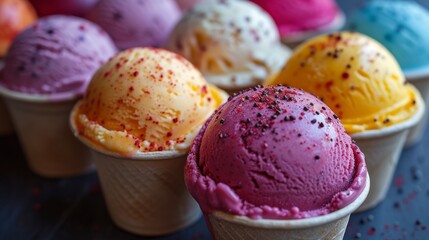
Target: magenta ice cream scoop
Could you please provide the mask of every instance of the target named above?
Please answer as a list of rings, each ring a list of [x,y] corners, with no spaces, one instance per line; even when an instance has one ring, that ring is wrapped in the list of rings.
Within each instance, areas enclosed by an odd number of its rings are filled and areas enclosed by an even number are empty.
[[[0,74],[0,85],[11,90],[22,93],[48,95],[53,98],[61,98],[82,95],[93,74],[98,68],[102,64],[115,54],[116,48],[107,33],[95,24],[84,19],[70,16],[56,15],[42,18],[34,24],[18,35],[12,44],[4,60],[5,65]]]
[[[322,102],[314,96],[299,90],[280,86],[274,87],[256,87],[230,98],[205,124],[194,142],[185,167],[185,179],[188,189],[205,213],[220,211],[252,218],[279,219],[296,219],[323,215],[341,209],[356,199],[365,187],[367,171],[363,155],[347,134],[334,113]]]
[[[73,15],[82,17],[93,7],[97,0],[30,0],[37,12],[38,16],[42,17],[43,16],[53,15],[60,14],[69,15]]]
[[[119,1],[117,0],[100,0],[87,15],[88,19],[98,24],[110,34],[117,46],[121,49],[125,49],[133,47],[144,47],[149,46],[158,47],[163,45],[174,26],[181,16],[181,12],[175,0],[142,0],[144,1],[130,0]]]

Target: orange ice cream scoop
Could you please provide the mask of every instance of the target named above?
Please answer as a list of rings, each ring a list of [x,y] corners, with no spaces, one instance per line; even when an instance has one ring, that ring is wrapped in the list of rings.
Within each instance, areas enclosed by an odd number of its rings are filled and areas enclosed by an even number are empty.
[[[266,84],[283,84],[302,89],[319,97],[338,115],[349,134],[374,129],[378,129],[407,120],[417,112],[418,107],[416,103],[417,98],[421,98],[419,93],[412,85],[405,83],[405,78],[397,62],[388,50],[371,38],[357,33],[342,32],[333,34],[319,36],[309,40],[298,47],[279,75],[271,80]]]
[[[0,58],[2,58],[6,53],[11,43],[17,34],[19,33],[36,20],[37,16],[31,4],[25,0],[0,0]]]
[[[72,114],[71,120],[80,135],[89,142],[111,152],[122,154],[135,154],[139,152],[148,152],[168,150],[187,151],[194,137],[208,117],[226,100],[227,94],[220,90],[207,84],[201,73],[191,64],[181,56],[162,49],[146,48],[137,48],[126,50],[121,52],[100,68],[91,81],[83,99],[75,107]]]

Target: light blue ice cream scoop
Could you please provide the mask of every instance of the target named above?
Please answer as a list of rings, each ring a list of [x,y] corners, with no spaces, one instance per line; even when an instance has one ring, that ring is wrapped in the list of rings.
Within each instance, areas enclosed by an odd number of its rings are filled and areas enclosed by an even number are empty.
[[[429,72],[429,11],[414,1],[396,0],[373,0],[366,3],[364,6],[352,13],[345,27],[347,29],[365,34],[375,39],[384,45],[395,57],[406,75],[410,73],[422,72]]]

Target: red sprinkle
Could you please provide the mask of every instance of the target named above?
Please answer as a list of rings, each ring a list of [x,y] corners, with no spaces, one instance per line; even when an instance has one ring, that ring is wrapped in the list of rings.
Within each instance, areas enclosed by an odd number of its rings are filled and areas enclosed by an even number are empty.
[[[349,74],[346,72],[345,71],[342,75],[343,80],[344,79],[348,79],[349,78]]]
[[[376,229],[374,228],[370,228],[367,233],[369,234],[367,235],[374,235],[376,233]]]
[[[33,196],[40,196],[41,195],[41,191],[40,188],[34,187],[31,191]]]
[[[139,73],[140,72],[136,71],[133,73],[134,77],[137,77]]]
[[[37,211],[41,209],[42,207],[43,206],[39,203],[35,203],[34,205],[33,203],[33,209]]]
[[[104,73],[104,77],[108,77],[110,74],[109,70],[108,72],[106,72]]]

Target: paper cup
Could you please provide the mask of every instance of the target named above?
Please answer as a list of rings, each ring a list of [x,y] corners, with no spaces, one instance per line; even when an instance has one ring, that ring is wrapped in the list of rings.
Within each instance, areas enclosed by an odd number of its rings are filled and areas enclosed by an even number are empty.
[[[426,72],[420,72],[410,73],[406,74],[407,80],[411,83],[420,91],[421,95],[425,102],[426,106],[426,110],[423,117],[419,123],[414,127],[410,131],[405,144],[406,147],[409,147],[420,142],[423,137],[428,120],[429,112],[429,74],[426,70]]]
[[[366,185],[363,191],[356,200],[340,210],[322,216],[304,219],[294,220],[254,220],[246,217],[233,215],[222,212],[215,212],[206,218],[209,221],[210,229],[215,240],[257,239],[260,240],[300,239],[298,240],[322,239],[339,240],[343,239],[350,216],[364,201],[368,194],[370,186],[370,179],[367,175]]]
[[[299,33],[297,33],[293,35],[285,37],[282,37],[282,42],[286,45],[292,49],[296,48],[299,45],[308,39],[317,36],[317,35],[329,33],[338,31],[339,30],[344,26],[345,22],[345,16],[343,12],[339,12],[339,13],[331,23],[318,29]]]
[[[378,130],[371,130],[355,134],[351,134],[352,139],[355,140],[361,151],[364,153],[367,167],[371,180],[371,189],[367,198],[363,204],[358,208],[357,212],[364,211],[374,207],[378,204],[385,198],[391,182],[403,147],[410,129],[418,123],[422,118],[425,111],[425,105],[421,98],[417,98],[417,105],[420,106],[414,116],[406,121]]]
[[[171,151],[151,152],[128,156],[124,156],[102,150],[83,137],[79,135],[73,121],[72,113],[71,125],[76,137],[84,143],[91,149],[94,158],[109,212],[113,220],[120,228],[138,235],[155,236],[169,234],[184,228],[196,222],[202,215],[198,205],[188,192],[184,182],[184,167],[187,155],[185,152]]]
[[[68,122],[70,111],[76,100],[72,100],[57,102],[51,102],[44,97],[18,93],[8,90],[4,88],[0,88],[0,93],[4,98],[10,113],[29,166],[36,173],[45,177],[65,177],[79,175],[87,172],[91,170],[93,166],[89,156],[89,151],[78,141],[73,136],[70,130]]]

